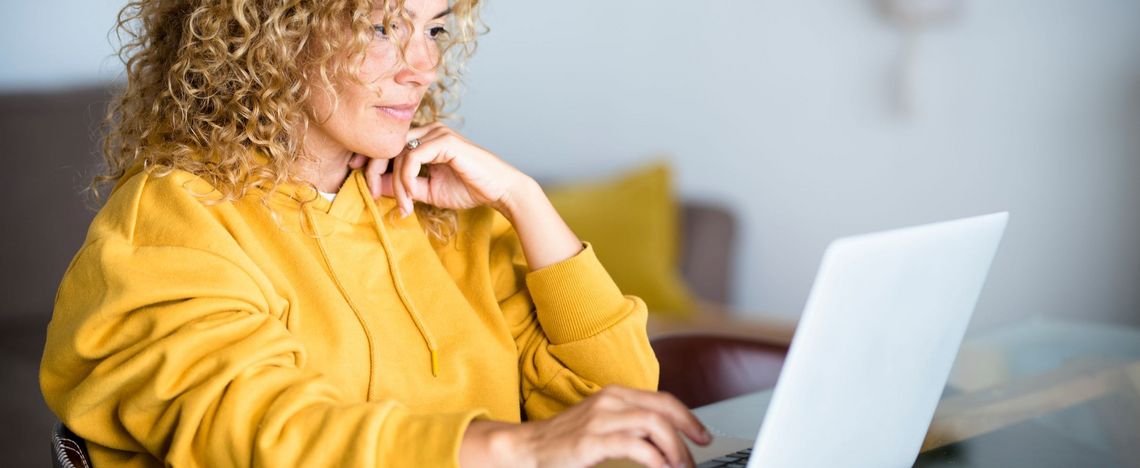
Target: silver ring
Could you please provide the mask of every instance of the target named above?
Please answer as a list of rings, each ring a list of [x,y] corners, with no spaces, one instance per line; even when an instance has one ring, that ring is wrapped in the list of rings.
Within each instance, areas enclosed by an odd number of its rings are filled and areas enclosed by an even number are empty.
[[[410,149],[416,149],[421,144],[420,140],[417,138],[410,140],[407,144],[407,148]]]

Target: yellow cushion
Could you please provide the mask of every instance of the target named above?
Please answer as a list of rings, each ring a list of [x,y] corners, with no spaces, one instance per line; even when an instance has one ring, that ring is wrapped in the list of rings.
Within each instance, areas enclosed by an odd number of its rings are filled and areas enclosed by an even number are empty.
[[[551,201],[567,223],[582,240],[591,242],[599,259],[624,293],[639,296],[645,301],[651,313],[675,316],[688,316],[695,308],[694,297],[681,277],[678,258],[679,225],[677,221],[678,207],[673,196],[669,166],[663,162],[657,162],[609,180],[551,187],[546,190]]]

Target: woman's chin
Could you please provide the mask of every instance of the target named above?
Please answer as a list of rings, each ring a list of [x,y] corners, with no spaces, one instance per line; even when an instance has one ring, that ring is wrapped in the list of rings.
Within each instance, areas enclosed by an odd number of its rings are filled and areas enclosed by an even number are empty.
[[[357,151],[357,154],[361,155],[371,160],[391,160],[400,154],[404,149],[406,143],[402,141],[398,143],[387,144],[373,146],[373,147],[364,149],[363,151]]]

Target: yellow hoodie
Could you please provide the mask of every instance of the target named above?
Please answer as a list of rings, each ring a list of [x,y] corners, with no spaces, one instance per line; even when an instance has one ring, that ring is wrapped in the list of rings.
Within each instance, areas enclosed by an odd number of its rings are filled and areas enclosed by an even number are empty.
[[[123,179],[96,218],[60,286],[41,367],[41,387],[48,405],[68,427],[87,440],[94,466],[444,466],[457,464],[458,445],[470,419],[482,417],[505,421],[548,418],[609,384],[655,389],[659,370],[645,333],[646,309],[641,299],[621,294],[587,245],[579,255],[529,274],[517,236],[505,218],[487,207],[459,212],[460,232],[448,246],[430,243],[415,216],[400,219],[394,199],[371,199],[360,172],[353,172],[331,204],[308,187],[284,186],[271,194],[267,207],[256,194],[235,202],[209,204],[210,186],[190,174],[177,171],[161,178],[139,171]]]

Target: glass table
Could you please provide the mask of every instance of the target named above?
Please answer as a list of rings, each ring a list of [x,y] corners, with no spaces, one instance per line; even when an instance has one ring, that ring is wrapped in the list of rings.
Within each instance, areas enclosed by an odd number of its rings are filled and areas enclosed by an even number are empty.
[[[928,467],[1140,467],[1140,329],[1048,319],[1035,319],[969,336],[963,344],[915,465]],[[763,414],[771,395],[771,389],[715,403],[695,410],[697,415],[717,433],[748,439],[756,438],[762,418],[741,416]]]

